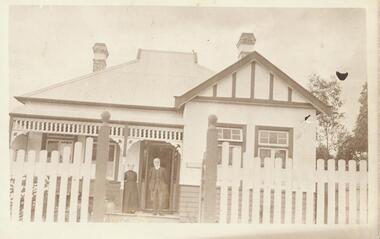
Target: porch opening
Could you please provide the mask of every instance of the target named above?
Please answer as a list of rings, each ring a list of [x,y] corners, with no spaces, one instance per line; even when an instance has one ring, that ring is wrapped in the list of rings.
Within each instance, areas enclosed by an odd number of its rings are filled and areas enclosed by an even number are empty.
[[[153,158],[160,158],[160,167],[165,168],[166,172],[167,193],[164,197],[162,208],[162,211],[169,214],[175,213],[178,211],[179,191],[180,156],[178,148],[169,143],[161,141],[155,141],[143,140],[133,144],[127,152],[127,161],[135,163],[134,171],[137,173],[137,180],[139,200],[139,210],[147,213],[153,212],[153,202],[149,188],[149,183],[151,179],[149,175],[150,168],[153,168]]]

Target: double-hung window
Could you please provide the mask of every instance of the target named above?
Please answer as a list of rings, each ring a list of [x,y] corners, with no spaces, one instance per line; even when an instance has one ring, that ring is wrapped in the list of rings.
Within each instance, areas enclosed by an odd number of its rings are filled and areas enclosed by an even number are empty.
[[[274,127],[258,126],[256,128],[256,139],[255,156],[260,158],[261,162],[261,167],[265,166],[265,158],[282,158],[282,167],[285,168],[286,164],[286,159],[292,157],[293,149],[293,128]]]
[[[61,161],[62,163],[64,148],[68,147],[70,150],[70,160],[72,160],[73,156],[72,157],[73,153],[75,138],[76,137],[68,135],[50,134],[46,134],[44,135],[43,136],[43,144],[42,149],[46,149],[48,154],[48,160],[51,160],[51,155],[53,151],[58,151],[59,153],[59,161]]]
[[[232,153],[234,148],[239,148],[243,151],[244,133],[243,126],[219,126],[217,127],[218,135],[218,163],[221,164],[222,160],[222,143],[225,142],[229,142],[229,152],[228,159],[229,157],[228,164],[232,166]]]

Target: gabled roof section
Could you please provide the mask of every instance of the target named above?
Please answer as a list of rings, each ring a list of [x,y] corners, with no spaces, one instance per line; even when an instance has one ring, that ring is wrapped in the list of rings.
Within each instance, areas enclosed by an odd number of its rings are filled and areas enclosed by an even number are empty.
[[[320,112],[330,114],[331,112],[330,107],[321,101],[313,95],[307,90],[281,70],[260,54],[258,52],[254,51],[238,61],[213,76],[207,80],[196,86],[180,96],[176,97],[176,101],[175,105],[178,109],[182,107],[188,102],[195,98],[200,92],[209,87],[211,87],[226,76],[231,74],[250,62],[255,61],[261,64],[265,67],[283,80],[291,87],[297,91],[303,96]]]
[[[135,60],[115,66],[107,68],[101,71],[95,72],[50,86],[15,98],[24,104],[27,101],[40,101],[60,103],[75,103],[105,105],[115,105],[128,107],[135,106],[158,108],[174,108],[175,103],[173,96],[182,94],[212,76],[214,72],[202,66],[197,63],[197,56],[195,52],[179,52],[139,49],[137,57]]]

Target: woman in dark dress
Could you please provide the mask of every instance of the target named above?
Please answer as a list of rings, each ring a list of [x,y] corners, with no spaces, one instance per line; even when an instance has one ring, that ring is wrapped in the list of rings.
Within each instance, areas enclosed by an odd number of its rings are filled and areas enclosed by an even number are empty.
[[[133,171],[134,164],[130,164],[128,165],[128,169],[129,170],[124,173],[124,185],[123,206],[123,212],[126,213],[135,213],[138,207],[138,199],[137,178],[137,173]]]

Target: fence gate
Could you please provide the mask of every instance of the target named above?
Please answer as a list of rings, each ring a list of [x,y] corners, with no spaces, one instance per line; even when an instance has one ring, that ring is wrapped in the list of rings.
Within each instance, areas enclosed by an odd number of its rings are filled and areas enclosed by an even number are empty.
[[[294,172],[292,165],[292,159],[288,158],[283,166],[282,158],[266,158],[262,167],[260,158],[249,158],[244,152],[243,157],[239,148],[234,148],[232,152],[232,166],[229,162],[229,142],[224,142],[222,146],[222,161],[218,168],[218,178],[217,183],[219,199],[217,203],[219,207],[219,223],[244,223],[267,224],[366,224],[368,215],[368,185],[367,162],[362,160],[357,168],[357,161],[350,160],[347,166],[345,160],[338,160],[338,170],[336,170],[336,161],[332,159],[328,160],[328,168],[324,167],[324,160],[317,160],[317,166],[312,175],[306,175],[307,178],[311,178],[313,187],[304,187],[304,183],[292,176]]]
[[[93,138],[87,138],[85,146],[80,142],[76,142],[74,147],[73,156],[69,147],[65,147],[61,156],[58,151],[54,151],[50,154],[45,150],[40,151],[37,155],[35,151],[24,152],[24,150],[12,151],[11,156],[10,202],[11,215],[12,221],[19,221],[28,222],[32,221],[45,222],[88,222],[89,214],[90,183],[91,171],[95,169],[91,166],[93,142]]]

